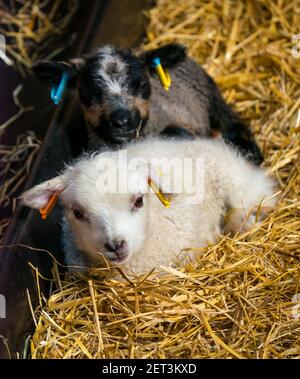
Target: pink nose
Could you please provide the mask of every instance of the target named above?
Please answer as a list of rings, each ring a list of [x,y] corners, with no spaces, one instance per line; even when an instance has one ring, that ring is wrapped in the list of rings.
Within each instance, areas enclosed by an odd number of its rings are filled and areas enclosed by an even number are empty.
[[[127,253],[128,249],[128,245],[126,241],[124,239],[120,240],[118,239],[116,239],[109,243],[106,243],[105,245],[105,249],[106,247],[107,251],[114,252],[118,254],[123,254]]]

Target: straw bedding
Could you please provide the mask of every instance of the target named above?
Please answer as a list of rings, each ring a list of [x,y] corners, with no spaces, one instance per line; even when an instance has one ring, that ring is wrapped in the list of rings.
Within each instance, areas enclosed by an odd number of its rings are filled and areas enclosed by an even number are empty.
[[[76,38],[75,34],[69,35],[72,20],[76,19],[79,7],[79,0],[69,0],[65,1],[59,0],[40,0],[30,1],[18,0],[0,1],[0,34],[6,38],[6,56],[0,53],[0,57],[8,64],[14,64],[20,73],[24,75],[34,62],[40,59],[53,59],[57,56],[74,42]],[[70,38],[61,38],[66,35]]]
[[[78,14],[79,6],[78,0],[67,1],[57,0],[38,0],[32,1],[16,0],[4,1],[0,0],[0,58],[6,65],[12,65],[23,77],[27,75],[32,64],[39,59],[53,59],[72,44],[76,38],[76,33],[70,34],[71,27]],[[18,111],[7,120],[0,125],[0,242],[3,237],[10,220],[9,215],[13,213],[16,205],[16,196],[21,193],[24,184],[29,175],[35,156],[39,149],[41,142],[33,131],[28,131],[22,135],[14,135],[14,144],[8,145],[4,142],[4,138],[11,133],[10,126],[23,116],[24,112],[33,111],[33,107],[23,107],[18,98],[23,86],[19,83],[12,95]],[[61,35],[69,35],[67,44],[65,37],[62,41]],[[3,43],[3,36],[5,40],[5,50]]]
[[[25,133],[16,137],[14,144],[10,145],[2,144],[2,138],[9,130],[10,125],[17,121],[25,113],[33,110],[33,106],[25,107],[20,103],[19,95],[23,87],[20,83],[13,92],[13,99],[18,111],[7,120],[0,125],[0,176],[1,180],[0,195],[0,243],[4,235],[10,220],[8,215],[13,213],[16,205],[16,201],[15,194],[21,191],[24,184],[30,172],[34,158],[38,151],[41,143],[33,131],[28,131]]]
[[[88,281],[82,279],[61,281],[57,279],[54,283],[58,288],[46,303],[41,296],[41,305],[35,313],[37,328],[31,342],[32,358],[90,358],[95,357],[118,358],[300,358],[300,304],[299,288],[300,268],[300,185],[299,144],[300,120],[300,60],[292,57],[292,35],[298,32],[300,21],[300,1],[249,1],[159,0],[156,7],[149,12],[148,40],[144,47],[150,48],[172,41],[184,43],[193,57],[204,66],[222,88],[225,97],[243,117],[250,122],[265,156],[265,162],[279,182],[282,198],[276,208],[262,224],[235,238],[223,237],[219,243],[194,252],[197,258],[187,266],[176,269],[162,268],[166,275],[158,278],[152,273],[147,277],[131,277],[120,283],[111,278],[94,277]]]

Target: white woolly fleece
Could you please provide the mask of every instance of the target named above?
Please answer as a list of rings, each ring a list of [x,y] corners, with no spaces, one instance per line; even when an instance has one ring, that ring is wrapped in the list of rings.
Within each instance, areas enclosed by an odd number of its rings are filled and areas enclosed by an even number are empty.
[[[34,208],[45,206],[52,193],[61,191],[59,196],[65,211],[63,226],[63,240],[66,262],[70,266],[106,266],[103,257],[109,262],[114,253],[107,250],[107,245],[112,245],[116,241],[125,241],[129,256],[120,265],[132,270],[137,274],[142,274],[160,266],[170,266],[175,264],[179,253],[185,248],[199,248],[217,240],[222,232],[235,232],[240,229],[248,212],[254,214],[256,206],[272,207],[275,203],[274,193],[275,189],[274,181],[266,175],[266,171],[251,164],[221,140],[201,139],[191,141],[151,138],[131,144],[126,148],[128,161],[135,158],[140,167],[127,167],[123,158],[119,159],[119,152],[111,151],[95,153],[91,156],[84,156],[72,165],[68,166],[60,176],[34,187],[22,195],[23,203]],[[193,168],[182,176],[175,174],[172,178],[172,186],[179,177],[179,184],[183,185],[183,193],[174,193],[174,189],[166,189],[166,183],[162,180],[161,186],[165,196],[171,198],[171,206],[167,210],[151,190],[144,194],[142,207],[135,207],[135,200],[148,189],[147,182],[149,176],[157,183],[166,177],[165,167],[152,166],[149,170],[149,163],[153,158],[160,159],[164,158],[181,160],[188,159],[197,159],[201,164],[192,166]],[[103,170],[103,162],[110,157],[117,167],[117,176],[127,174],[131,192],[119,193],[106,193],[97,181]],[[195,203],[189,202],[200,188],[200,202]],[[79,209],[83,215],[82,219],[77,219],[73,209]],[[255,222],[255,217],[251,215],[245,227],[248,227]],[[196,177],[200,179],[195,187]],[[159,168],[163,171],[161,178]]]
[[[204,160],[204,198],[200,204],[189,204],[185,201],[192,195],[185,193],[172,195],[171,208],[165,208],[151,190],[146,196],[144,209],[139,211],[141,216],[134,221],[135,216],[125,210],[129,203],[129,195],[122,194],[118,195],[103,194],[99,197],[94,194],[94,182],[98,174],[99,161],[105,156],[117,157],[115,151],[97,155],[90,159],[84,159],[65,173],[68,178],[69,185],[61,198],[65,204],[75,201],[99,214],[100,221],[97,228],[91,234],[91,225],[74,221],[67,211],[66,216],[75,236],[77,248],[91,256],[99,256],[95,242],[98,238],[93,235],[102,232],[111,238],[115,235],[121,235],[127,240],[132,251],[131,258],[122,265],[139,274],[146,272],[161,265],[168,266],[173,265],[182,249],[204,247],[209,242],[215,242],[222,231],[225,212],[229,209],[234,209],[234,220],[227,220],[233,232],[241,226],[246,215],[265,198],[270,197],[274,191],[273,181],[267,177],[265,171],[250,164],[222,141],[208,140],[182,141],[174,140],[163,140],[156,138],[129,145],[127,149],[128,159],[135,157],[145,158],[148,162],[153,158],[199,158]],[[276,200],[272,199],[264,202],[264,206],[272,206]],[[195,170],[189,178],[184,177],[185,181],[193,180],[195,176]],[[79,264],[71,259],[70,265]],[[108,228],[102,225],[106,223],[111,225]]]

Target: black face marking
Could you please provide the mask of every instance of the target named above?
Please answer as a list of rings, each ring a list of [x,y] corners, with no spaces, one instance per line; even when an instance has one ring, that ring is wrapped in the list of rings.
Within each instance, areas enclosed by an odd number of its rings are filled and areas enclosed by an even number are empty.
[[[124,103],[126,104],[126,97],[132,96],[139,97],[143,99],[148,99],[151,94],[151,88],[146,66],[141,58],[134,56],[130,50],[116,49],[117,48],[104,47],[95,54],[86,58],[86,62],[80,73],[79,84],[79,89],[80,99],[86,107],[104,102],[108,103],[106,107],[109,111],[109,100],[112,94],[116,94],[122,97]]]
[[[128,92],[133,96],[138,96],[144,99],[149,99],[151,93],[151,89],[149,77],[145,66],[143,61],[139,58],[135,57],[131,52],[124,53],[123,51],[122,58],[126,64],[127,71],[126,74],[126,80],[128,84]]]
[[[146,100],[150,98],[151,92],[151,88],[149,78],[145,75],[146,76],[141,76],[135,75],[130,78],[131,82],[129,87],[131,92],[133,96],[138,96],[139,94],[141,98]]]
[[[101,81],[97,75],[97,71],[99,64],[97,55],[92,57],[88,58],[85,65],[80,74],[79,85],[79,92],[80,100],[85,107],[90,107],[91,105],[98,104],[103,102],[103,86],[101,86]]]
[[[146,67],[143,59],[135,56],[130,50],[119,49],[107,46],[101,49],[95,54],[86,58],[86,63],[81,72],[79,80],[79,93],[82,104],[88,109],[97,106],[101,109],[93,120],[93,125],[97,134],[108,143],[115,144],[122,144],[135,138],[137,134],[137,130],[140,130],[146,122],[148,117],[147,102],[151,94],[150,82]]]

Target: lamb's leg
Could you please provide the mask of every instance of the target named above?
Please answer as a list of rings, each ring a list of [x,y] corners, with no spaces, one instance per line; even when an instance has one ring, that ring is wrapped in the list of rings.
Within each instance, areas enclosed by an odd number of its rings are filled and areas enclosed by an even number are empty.
[[[261,164],[263,160],[262,154],[249,127],[238,116],[225,101],[216,84],[212,78],[208,76],[208,85],[210,86],[209,113],[210,126],[212,136],[218,133],[221,133],[225,141],[238,149],[244,157],[252,161],[257,165]]]
[[[228,187],[228,192],[227,201],[228,211],[224,220],[224,234],[235,233],[238,231],[243,231],[253,225],[257,220],[258,222],[265,218],[276,202],[275,198],[271,197],[275,192],[275,186],[273,181],[265,175],[265,173],[259,169],[249,166],[245,166],[235,173],[235,176]]]

